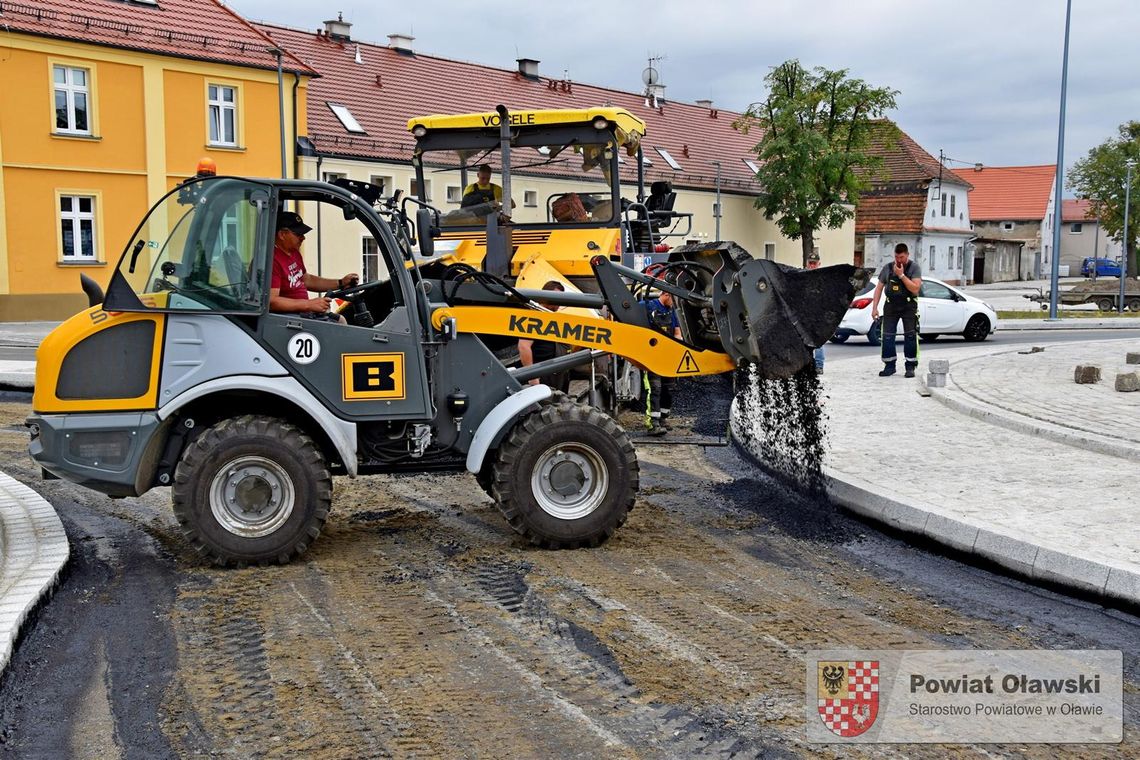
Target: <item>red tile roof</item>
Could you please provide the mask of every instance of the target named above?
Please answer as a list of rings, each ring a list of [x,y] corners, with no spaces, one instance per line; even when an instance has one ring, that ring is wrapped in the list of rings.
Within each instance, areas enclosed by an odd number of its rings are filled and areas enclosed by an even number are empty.
[[[1062,223],[1071,222],[1095,221],[1096,217],[1091,208],[1091,201],[1087,200],[1062,199]]]
[[[870,179],[872,188],[861,195],[856,211],[855,229],[856,235],[875,234],[919,234],[924,230],[928,190],[929,186],[940,179],[946,183],[969,185],[942,164],[909,136],[889,122],[881,120],[875,129],[868,152],[883,159],[883,167]]]
[[[927,193],[925,188],[912,186],[898,192],[884,191],[862,195],[856,210],[855,235],[878,234],[920,234],[923,230]]]
[[[756,131],[744,136],[730,126],[739,114],[671,101],[652,109],[639,94],[550,78],[528,79],[515,71],[421,54],[409,55],[383,45],[356,41],[342,42],[319,33],[260,23],[257,27],[321,74],[308,88],[308,137],[321,153],[375,160],[410,162],[414,142],[405,125],[409,118],[421,115],[493,111],[499,103],[511,109],[586,108],[607,105],[626,109],[648,124],[644,155],[653,162],[646,170],[646,183],[665,178],[678,186],[710,188],[715,184],[716,169],[710,162],[720,160],[723,191],[755,193],[757,186],[743,159],[756,160],[750,149],[760,138]],[[327,105],[328,101],[347,106],[366,134],[349,134]],[[680,173],[671,170],[654,148],[665,148],[682,167]],[[636,163],[627,158],[622,169],[624,181],[635,179]],[[362,63],[355,63],[358,46]]]
[[[956,171],[959,176],[973,184],[974,190],[969,194],[970,216],[972,221],[997,221],[1040,220],[1044,218],[1052,190],[1056,165],[1038,165],[1032,166],[993,167],[986,166],[980,169],[960,169]]]
[[[881,121],[874,129],[868,152],[883,159],[883,168],[871,180],[875,185],[890,182],[916,182],[938,178],[945,171],[938,161],[906,134],[889,122]]]
[[[14,2],[3,1],[0,5],[0,24],[12,31],[191,59],[212,61],[264,69],[277,69],[276,56],[268,52],[274,43],[250,24],[216,0],[161,0],[154,5],[113,0],[21,0]],[[283,60],[284,70],[310,75],[315,73],[294,57],[286,55]]]

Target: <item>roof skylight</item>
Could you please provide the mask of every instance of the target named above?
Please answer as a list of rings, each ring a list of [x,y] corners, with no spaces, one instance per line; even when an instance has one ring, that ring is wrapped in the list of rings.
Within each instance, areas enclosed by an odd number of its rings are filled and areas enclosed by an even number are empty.
[[[669,153],[666,149],[659,147],[654,148],[662,157],[670,167],[676,171],[683,171],[681,166]]]
[[[347,131],[364,135],[365,131],[357,121],[347,107],[339,104],[327,102],[328,107],[332,110]]]

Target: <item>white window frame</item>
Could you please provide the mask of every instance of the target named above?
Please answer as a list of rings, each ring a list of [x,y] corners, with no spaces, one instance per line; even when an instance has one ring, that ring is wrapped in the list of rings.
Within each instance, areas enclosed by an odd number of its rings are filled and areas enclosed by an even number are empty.
[[[238,147],[238,100],[239,96],[238,89],[235,85],[210,82],[207,85],[207,97],[208,145],[224,147]],[[232,140],[225,140],[225,117],[228,112],[231,119]],[[226,101],[224,97],[224,91],[232,92],[232,101]],[[216,90],[216,97],[211,97],[211,90]]]
[[[347,174],[343,172],[327,171],[322,173],[322,181],[328,183],[332,183],[334,180],[347,178]]]
[[[941,216],[943,217],[947,216],[947,202],[948,196],[944,192],[941,196]]]
[[[524,207],[538,207],[538,192],[535,190],[524,190]]]
[[[949,214],[952,218],[956,216],[956,195],[952,194],[950,196],[950,214]]]
[[[65,193],[58,196],[61,202],[66,199],[70,200],[71,209],[66,211],[59,207],[61,261],[67,263],[96,263],[100,261],[96,218],[98,197],[93,195]],[[90,222],[91,252],[89,256],[75,251],[69,253],[66,248],[66,239],[63,233],[63,225],[69,223],[71,227],[72,240],[77,249],[81,247],[83,222]],[[79,207],[82,199],[90,200],[90,212],[82,212]]]
[[[395,180],[393,176],[389,175],[369,175],[369,184],[379,185],[383,187],[383,192],[391,195],[394,191]]]
[[[446,188],[446,201],[449,203],[456,204],[461,202],[462,198],[462,188],[458,186],[448,185]]]
[[[371,234],[364,234],[361,239],[361,267],[359,271],[363,281],[367,282],[378,279],[381,268],[381,257],[379,244]],[[375,259],[375,276],[370,276],[369,272],[368,261],[370,257]]]
[[[763,247],[763,255],[765,260],[770,260],[774,261],[776,257],[776,246],[775,242],[764,242]]]
[[[423,200],[429,203],[432,199],[432,179],[424,179],[424,191]],[[416,177],[413,175],[409,180],[409,195],[419,198],[420,196],[418,192],[417,181]]]
[[[90,68],[60,64],[53,64],[52,68],[53,94],[52,108],[55,115],[55,100],[57,93],[62,91],[65,96],[68,127],[59,127],[58,122],[53,119],[55,126],[54,132],[58,134],[79,135],[89,136],[93,134],[93,116],[91,83],[92,75]],[[76,127],[76,98],[81,94],[86,102],[87,129],[80,129]],[[80,85],[74,84],[73,79],[74,72],[82,72],[84,76],[84,84]],[[62,84],[55,82],[55,75],[57,71],[63,71],[66,82]]]
[[[1083,223],[1081,222],[1070,223],[1069,234],[1083,234]]]
[[[1001,222],[1001,229],[1004,231],[1013,231],[1015,224],[1012,222]]]

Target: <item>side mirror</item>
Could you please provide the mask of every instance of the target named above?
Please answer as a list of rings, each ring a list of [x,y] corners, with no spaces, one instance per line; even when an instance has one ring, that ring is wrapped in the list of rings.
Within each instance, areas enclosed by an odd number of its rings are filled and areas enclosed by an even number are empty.
[[[430,258],[434,256],[434,238],[441,234],[433,210],[426,208],[418,208],[416,215],[417,234],[421,257]]]

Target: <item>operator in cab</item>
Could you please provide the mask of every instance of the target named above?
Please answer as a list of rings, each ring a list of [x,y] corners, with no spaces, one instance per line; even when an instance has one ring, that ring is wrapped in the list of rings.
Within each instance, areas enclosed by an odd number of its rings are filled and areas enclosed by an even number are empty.
[[[490,164],[481,164],[477,170],[477,182],[468,185],[465,189],[461,199],[461,209],[485,203],[502,203],[502,187],[490,181],[492,172]]]
[[[350,273],[337,280],[308,273],[300,249],[307,233],[312,230],[296,212],[282,211],[277,216],[270,293],[270,311],[280,313],[295,313],[304,318],[321,319],[345,324],[344,318],[330,311],[331,299],[327,297],[309,298],[309,291],[324,291],[348,287],[359,281],[358,273]]]

